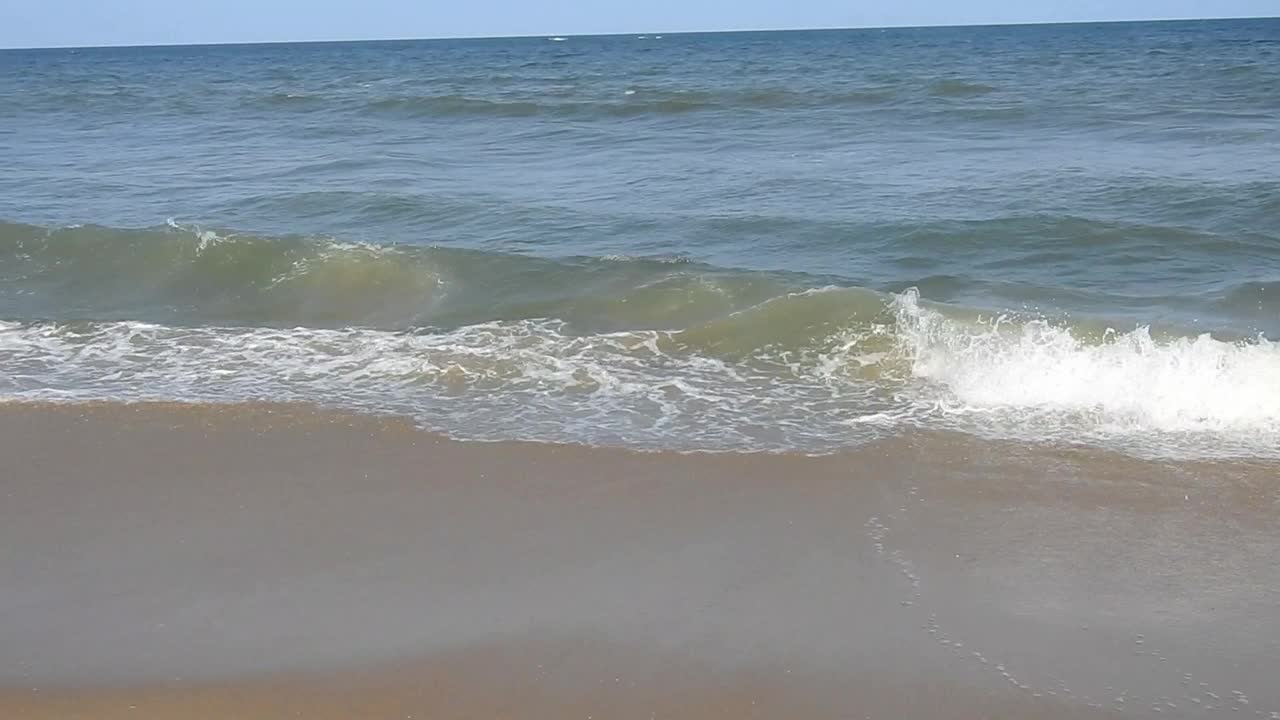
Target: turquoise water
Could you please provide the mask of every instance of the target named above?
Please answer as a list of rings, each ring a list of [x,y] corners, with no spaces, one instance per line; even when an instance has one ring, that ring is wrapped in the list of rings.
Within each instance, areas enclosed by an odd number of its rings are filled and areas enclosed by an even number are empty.
[[[1280,441],[1280,314],[1280,19],[1157,23],[191,47],[0,51],[0,397],[34,399],[306,400],[374,411],[404,412],[457,437],[549,439],[653,447],[827,451],[920,426],[1052,442],[1093,443],[1156,454],[1273,456]]]

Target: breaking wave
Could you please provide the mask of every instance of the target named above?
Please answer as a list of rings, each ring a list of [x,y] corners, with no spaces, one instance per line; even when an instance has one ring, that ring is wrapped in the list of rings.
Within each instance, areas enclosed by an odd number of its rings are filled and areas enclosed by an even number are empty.
[[[538,258],[452,249],[351,244],[312,238],[266,238],[173,225],[142,231],[0,225],[0,307],[11,321],[0,323],[0,398],[74,400],[293,400],[412,415],[427,426],[468,439],[514,438],[686,449],[827,452],[915,426],[1058,443],[1097,443],[1160,456],[1276,456],[1280,447],[1280,346],[1262,336],[1238,339],[1001,314],[924,301],[915,287],[896,294],[855,286],[803,287],[803,278],[711,267],[679,258]]]

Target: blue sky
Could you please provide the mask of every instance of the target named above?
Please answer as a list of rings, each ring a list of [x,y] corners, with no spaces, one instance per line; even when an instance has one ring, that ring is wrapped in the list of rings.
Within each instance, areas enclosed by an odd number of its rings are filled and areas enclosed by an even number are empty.
[[[399,38],[750,29],[1079,21],[1201,17],[1280,16],[1280,0],[735,0],[454,0],[185,0],[0,0],[0,47],[284,41],[293,40]]]

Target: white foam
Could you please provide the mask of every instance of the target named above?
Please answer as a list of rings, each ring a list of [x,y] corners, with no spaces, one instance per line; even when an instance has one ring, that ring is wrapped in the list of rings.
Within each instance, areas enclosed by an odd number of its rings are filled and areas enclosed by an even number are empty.
[[[171,217],[166,219],[166,225],[172,229],[193,234],[198,240],[196,252],[198,254],[202,253],[210,246],[228,239],[228,238],[210,230],[203,230],[197,225],[188,225],[177,222],[175,218]]]
[[[309,401],[363,410],[411,414],[427,425],[465,438],[551,440],[686,449],[827,451],[913,427],[942,427],[1006,438],[1097,443],[1161,455],[1280,457],[1280,346],[1269,341],[1225,342],[1207,336],[1156,340],[1145,327],[1089,343],[1048,322],[962,321],[922,304],[914,290],[894,300],[890,312],[867,321],[866,297],[855,295],[863,320],[799,347],[766,343],[744,355],[686,342],[679,332],[651,330],[583,335],[552,319],[484,323],[436,333],[397,332],[367,328],[174,327],[134,322],[84,323],[0,323],[0,398],[67,400]],[[822,288],[801,295],[844,292]]]
[[[61,400],[305,401],[364,410],[413,415],[427,426],[465,438],[569,441],[660,448],[711,450],[829,448],[848,443],[850,433],[830,407],[841,402],[850,410],[865,406],[866,387],[847,386],[836,392],[819,380],[778,382],[716,358],[672,352],[670,333],[651,331],[575,336],[554,320],[483,323],[440,333],[409,333],[371,329],[173,327],[135,322],[77,324],[45,323],[0,325],[0,399]]]
[[[691,257],[680,255],[658,255],[636,256],[621,254],[608,254],[600,257],[599,260],[606,262],[628,263],[633,262],[649,262],[661,264],[687,264],[692,262]]]
[[[1045,429],[1034,422],[1051,420],[1063,430],[1073,427],[1082,434],[1126,435],[1155,432],[1204,435],[1260,447],[1280,447],[1280,346],[1263,338],[1245,342],[1226,342],[1204,335],[1157,341],[1145,326],[1128,332],[1109,332],[1101,343],[1090,343],[1076,337],[1067,329],[1042,320],[1018,323],[998,319],[978,326],[959,322],[920,305],[917,291],[908,291],[896,300],[899,339],[910,359],[912,374],[941,386],[946,392],[934,398],[941,412],[1001,414],[1019,423],[1031,422],[1031,432]]]

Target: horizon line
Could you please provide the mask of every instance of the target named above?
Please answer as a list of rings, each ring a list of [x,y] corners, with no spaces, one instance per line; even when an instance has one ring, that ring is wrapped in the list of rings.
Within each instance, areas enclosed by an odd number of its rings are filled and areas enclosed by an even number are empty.
[[[1206,22],[1228,20],[1280,20],[1280,15],[1239,15],[1234,16],[1150,18],[1138,18],[1098,20],[1031,21],[847,26],[786,27],[778,28],[735,28],[715,30],[691,30],[570,33],[563,34],[547,33],[492,35],[451,35],[411,37],[328,38],[324,39],[235,41],[77,45],[0,46],[0,52],[30,50],[74,50],[248,46],[355,43],[380,43],[467,40],[607,38],[613,37],[752,33],[826,31],[860,31],[961,28],[980,28],[1185,22]]]

